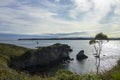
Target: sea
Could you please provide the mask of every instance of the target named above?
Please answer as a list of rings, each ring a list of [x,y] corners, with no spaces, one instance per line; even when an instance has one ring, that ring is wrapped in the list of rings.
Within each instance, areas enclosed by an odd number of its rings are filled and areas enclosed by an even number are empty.
[[[34,49],[38,47],[47,46],[48,46],[52,45],[56,43],[67,44],[73,49],[73,50],[74,51],[69,54],[71,58],[74,58],[74,60],[69,62],[70,63],[62,65],[65,67],[60,67],[60,69],[64,69],[70,71],[74,73],[80,74],[87,73],[96,72],[96,58],[94,54],[95,54],[95,51],[93,45],[89,45],[89,40],[20,40],[14,39],[16,40],[11,39],[13,40],[7,39],[9,40],[2,40],[4,39],[0,40],[0,43],[14,44],[15,45],[29,48]],[[103,45],[100,59],[100,66],[99,68],[100,72],[105,72],[103,71],[109,70],[118,63],[117,62],[117,61],[120,57],[120,40],[110,40],[109,42],[105,42]],[[88,58],[81,61],[79,61],[76,59],[76,55],[82,50],[84,50],[86,56],[87,54]],[[55,68],[52,70],[58,70],[58,66],[57,69]]]

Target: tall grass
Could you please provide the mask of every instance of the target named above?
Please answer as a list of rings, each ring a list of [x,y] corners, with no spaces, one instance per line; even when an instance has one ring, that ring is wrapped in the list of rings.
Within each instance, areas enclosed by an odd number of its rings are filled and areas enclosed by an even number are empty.
[[[120,80],[120,60],[118,60],[117,65],[114,66],[111,70],[107,71],[105,71],[99,74],[99,77],[100,75],[101,79],[106,80]]]

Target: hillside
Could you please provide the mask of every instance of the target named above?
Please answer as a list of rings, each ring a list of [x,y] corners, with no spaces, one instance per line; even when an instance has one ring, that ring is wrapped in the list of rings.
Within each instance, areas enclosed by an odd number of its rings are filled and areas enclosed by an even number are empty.
[[[30,49],[21,47],[15,45],[7,44],[0,43],[0,80],[120,80],[120,61],[117,62],[119,63],[115,66],[109,71],[105,71],[101,73],[98,75],[97,75],[93,73],[81,75],[75,74],[71,72],[64,70],[60,70],[55,74],[57,75],[52,76],[46,75],[42,75],[42,76],[39,74],[30,75],[30,74],[23,72],[18,71],[20,72],[18,72],[15,70],[8,67],[8,62],[9,62],[11,57],[15,57],[19,56],[23,54]]]

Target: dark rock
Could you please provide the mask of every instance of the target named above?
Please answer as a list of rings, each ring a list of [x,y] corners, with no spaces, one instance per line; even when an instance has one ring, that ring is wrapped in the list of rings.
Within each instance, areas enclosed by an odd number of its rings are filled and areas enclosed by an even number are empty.
[[[75,58],[71,58],[70,61],[73,61],[74,59]]]
[[[89,57],[84,54],[84,50],[81,50],[76,56],[77,60],[82,60],[87,58]]]
[[[100,58],[100,56],[98,55],[96,55],[93,57]]]
[[[42,69],[46,67],[50,67],[52,66],[60,63],[64,61],[70,60],[71,58],[69,56],[69,52],[70,52],[73,50],[70,48],[71,47],[65,44],[61,44],[57,43],[56,44],[46,47],[39,47],[38,49],[34,50],[30,50],[28,51],[24,54],[17,58],[13,59],[12,60],[10,66],[11,67],[18,70],[26,70],[30,72],[30,71],[33,72],[37,71],[41,70],[39,71],[44,70]]]

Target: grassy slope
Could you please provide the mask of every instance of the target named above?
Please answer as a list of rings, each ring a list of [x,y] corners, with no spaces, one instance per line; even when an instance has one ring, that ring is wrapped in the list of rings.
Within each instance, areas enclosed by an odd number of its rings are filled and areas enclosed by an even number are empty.
[[[120,61],[119,59],[117,65],[112,68],[111,70],[103,72],[100,74],[98,75],[104,80],[120,80]]]
[[[20,56],[22,54],[29,49],[21,47],[19,47],[14,45],[8,44],[4,44],[0,43],[0,80],[43,80],[41,77],[37,76],[32,76],[28,74],[21,72],[19,72],[19,73],[14,70],[10,68],[9,68],[7,64],[10,59],[10,57]],[[48,80],[47,78],[46,80]]]
[[[0,43],[0,80],[120,80],[120,61],[118,61],[118,65],[117,65],[110,70],[111,71],[106,71],[101,74],[98,75],[98,76],[94,74],[88,74],[80,75],[74,74],[71,72],[63,70],[58,71],[55,76],[51,77],[47,77],[43,78],[37,75],[35,75],[33,76],[26,73],[21,72],[17,72],[14,70],[8,67],[7,64],[10,59],[10,57],[19,56],[28,50],[27,48],[20,47],[13,45],[8,44],[4,44]]]
[[[19,56],[24,53],[27,49],[27,48],[20,47],[13,45],[8,44],[4,44],[0,43],[0,60],[5,61],[9,61],[10,57],[15,56]]]

